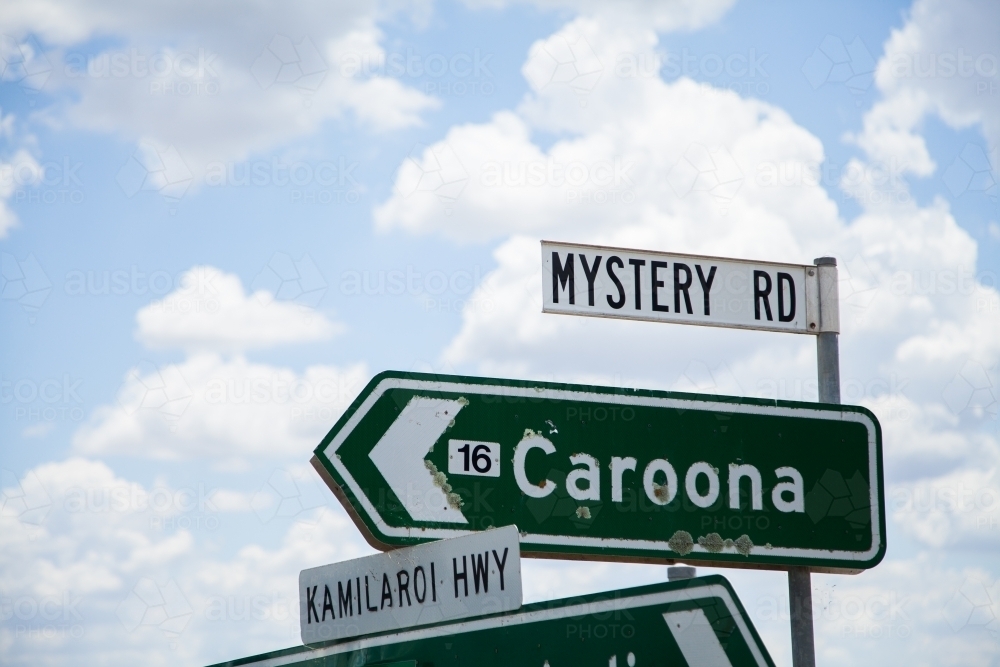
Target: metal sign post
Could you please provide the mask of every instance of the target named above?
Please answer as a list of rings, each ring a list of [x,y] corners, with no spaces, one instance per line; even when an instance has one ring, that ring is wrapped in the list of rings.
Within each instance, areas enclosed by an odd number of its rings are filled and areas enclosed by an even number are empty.
[[[839,296],[837,263],[834,257],[822,257],[815,260],[820,292],[821,331],[817,337],[818,398],[820,403],[840,404],[839,335]],[[811,575],[808,567],[791,567],[788,572],[793,667],[815,667],[815,658]]]

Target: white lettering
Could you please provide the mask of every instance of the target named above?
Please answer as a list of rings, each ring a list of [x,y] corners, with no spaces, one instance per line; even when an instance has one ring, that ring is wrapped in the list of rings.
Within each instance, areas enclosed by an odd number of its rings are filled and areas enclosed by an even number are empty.
[[[623,497],[622,488],[622,478],[625,471],[633,471],[636,469],[637,461],[634,457],[612,457],[610,470],[611,468],[612,487],[611,494],[613,502],[622,502]]]
[[[543,483],[533,484],[528,480],[525,470],[525,464],[528,452],[534,449],[541,449],[547,456],[556,452],[555,446],[547,439],[537,434],[531,433],[525,436],[515,448],[514,455],[514,473],[517,484],[521,491],[526,495],[533,498],[542,498],[547,496],[555,490],[556,486],[551,480],[545,479]]]
[[[744,477],[751,479],[751,506],[753,510],[762,510],[762,494],[761,489],[762,485],[761,476],[757,468],[751,465],[743,465],[729,464],[729,507],[736,510],[740,510],[740,480]]]
[[[780,467],[775,470],[775,474],[780,478],[787,477],[791,478],[792,482],[781,482],[776,484],[772,492],[772,502],[780,512],[804,512],[804,503],[803,480],[801,473],[792,467]],[[792,493],[792,499],[788,502],[782,497],[785,492]]]
[[[600,501],[600,471],[599,464],[596,458],[587,454],[575,454],[569,457],[572,465],[585,465],[587,468],[576,468],[567,475],[566,484],[568,495],[577,500],[583,500]],[[587,483],[586,489],[580,489],[578,482],[583,481]]]
[[[706,462],[696,462],[688,469],[685,480],[685,489],[690,500],[697,506],[702,508],[706,508],[710,506],[717,500],[719,492],[719,478],[717,469]],[[699,494],[696,483],[699,475],[704,475],[708,478],[709,486],[707,493],[704,495]]]

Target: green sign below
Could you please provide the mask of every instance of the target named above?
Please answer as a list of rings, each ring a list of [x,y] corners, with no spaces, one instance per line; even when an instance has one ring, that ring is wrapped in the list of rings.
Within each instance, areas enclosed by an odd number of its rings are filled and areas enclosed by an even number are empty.
[[[858,571],[875,566],[885,554],[885,529],[880,426],[872,413],[861,407],[789,402],[522,381],[386,372],[374,378],[315,450],[314,465],[348,509],[372,545],[384,549],[457,536],[498,526],[518,525],[523,556],[614,560],[706,562],[721,566],[781,568],[798,565],[834,571]]]
[[[303,646],[224,663],[225,667],[294,665],[332,667],[363,665],[435,665],[534,665],[540,667],[566,665],[602,667],[644,667],[654,665],[701,667],[773,667],[773,662],[728,581],[719,575],[529,605],[519,611],[407,630],[334,640],[309,647]]]

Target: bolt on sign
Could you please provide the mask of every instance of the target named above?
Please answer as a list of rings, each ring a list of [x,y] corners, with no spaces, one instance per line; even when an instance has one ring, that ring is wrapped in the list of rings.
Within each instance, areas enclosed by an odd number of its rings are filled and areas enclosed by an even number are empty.
[[[519,542],[517,527],[502,528],[304,570],[300,572],[299,583],[301,637],[304,644],[429,624],[519,609],[522,600]]]
[[[280,665],[364,665],[401,666],[469,664],[490,666],[508,665],[626,667],[661,665],[696,667],[773,667],[773,662],[729,582],[718,575],[528,605],[517,611],[458,621],[448,621],[423,627],[329,641],[320,645],[296,647],[224,663],[215,667],[246,665],[273,667]]]
[[[312,464],[340,499],[370,543],[383,550],[516,524],[523,556],[664,562],[702,562],[721,566],[779,568],[800,565],[826,571],[855,572],[875,566],[885,554],[885,530],[881,432],[877,418],[866,408],[578,385],[410,373],[385,372],[375,376],[316,449]]]
[[[820,266],[770,263],[542,241],[543,312],[813,334],[839,329],[839,312],[820,313]],[[837,299],[824,299],[824,307],[837,311]]]

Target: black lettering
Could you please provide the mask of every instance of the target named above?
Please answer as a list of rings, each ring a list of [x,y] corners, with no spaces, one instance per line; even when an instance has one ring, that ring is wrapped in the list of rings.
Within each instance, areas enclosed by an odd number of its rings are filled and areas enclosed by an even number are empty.
[[[346,594],[346,596],[341,582],[338,582],[338,603],[340,614],[340,618],[344,617],[345,608],[349,611],[349,615],[353,617],[353,605],[352,582],[348,579]]]
[[[372,613],[378,611],[378,607],[372,607],[370,603],[369,592],[369,587],[368,574],[365,577],[365,585],[366,607],[368,612]]]
[[[325,622],[328,609],[332,619],[336,620],[336,614],[332,602],[332,596],[328,586],[324,585],[324,597],[322,619]]]
[[[558,252],[552,251],[552,275],[553,303],[559,303],[559,290],[560,286],[565,290],[568,284],[569,304],[575,304],[575,277],[573,257],[573,253],[568,253],[566,264],[562,265]]]
[[[399,602],[399,606],[402,607],[403,601],[403,593],[406,592],[407,606],[412,606],[409,590],[410,576],[408,571],[404,569],[397,573],[397,578]],[[404,574],[405,576],[405,583],[404,580]]]
[[[479,594],[480,579],[482,579],[484,593],[488,593],[488,583],[489,553],[484,551],[483,557],[478,554],[472,554],[471,557],[473,571],[475,592]]]
[[[795,287],[793,279],[789,273],[777,272],[778,290],[778,319],[782,322],[789,322],[794,319],[796,311],[796,302]],[[785,313],[784,303],[785,297],[784,284],[788,284],[789,304],[789,308],[787,313]]]
[[[641,289],[640,285],[641,275],[641,267],[646,264],[645,260],[633,259],[629,259],[629,264],[634,267],[634,280],[635,302],[635,310],[641,310]]]
[[[359,617],[362,612],[362,607],[360,597],[361,588],[360,587],[360,577],[356,578],[357,587],[356,588],[356,592]]]
[[[772,288],[772,284],[770,276],[764,271],[754,270],[754,297],[755,319],[761,320],[760,307],[762,299],[764,306],[767,321],[773,321],[771,310],[768,298]],[[764,286],[762,289],[760,281],[762,277],[764,280]]]
[[[596,256],[592,267],[588,266],[586,257],[580,252],[579,256],[588,285],[588,298],[589,306],[595,306],[595,301],[594,288],[596,276],[602,259],[600,255]]]
[[[616,256],[610,256],[605,264],[607,273],[612,281],[618,289],[619,297],[617,301],[612,299],[610,295],[606,296],[608,304],[613,308],[618,309],[623,307],[626,298],[624,289],[621,282],[612,269],[612,264],[616,264],[620,268],[624,268],[624,264],[620,258]]]
[[[315,597],[319,586],[313,586],[311,590],[307,586],[306,590],[307,596],[307,624],[311,624],[314,617],[318,623],[320,620],[315,607]]]
[[[433,562],[431,562],[431,572],[432,594],[432,602],[436,602],[436,580],[435,567]]]
[[[422,566],[418,566],[414,569],[413,578],[413,585],[414,595],[417,600],[417,602],[422,604],[426,598],[426,576],[424,568]],[[423,591],[421,592],[418,586],[418,582],[422,582],[423,586]]]
[[[390,608],[393,606],[393,601],[390,583],[386,574],[383,574],[382,590],[380,604],[380,609],[384,609],[387,600]]]
[[[658,297],[658,288],[664,287],[664,282],[658,279],[658,269],[666,269],[669,263],[653,260],[650,265],[651,269],[651,274],[652,310],[658,312],[669,312],[669,306],[659,304]]]
[[[457,559],[453,557],[454,587],[455,597],[458,598],[458,583],[459,579],[463,579],[465,596],[468,597],[467,566],[467,561],[466,556],[463,555],[463,570],[460,574],[457,569]]]
[[[687,314],[693,314],[689,292],[692,282],[692,275],[690,269],[686,264],[675,262],[673,274],[674,280],[674,311],[680,314],[680,297],[682,291],[683,293]],[[685,279],[682,283],[679,276],[682,271],[685,275]]]
[[[496,550],[492,551],[496,565],[497,563],[500,579],[500,583],[501,591],[503,591],[505,586],[504,579],[504,570],[509,548],[504,548],[502,561],[498,556]]]
[[[696,265],[696,270],[701,286],[703,293],[704,316],[710,316],[710,298],[709,294],[713,283],[717,268],[716,266],[711,266],[707,279],[705,278],[700,265]]]

